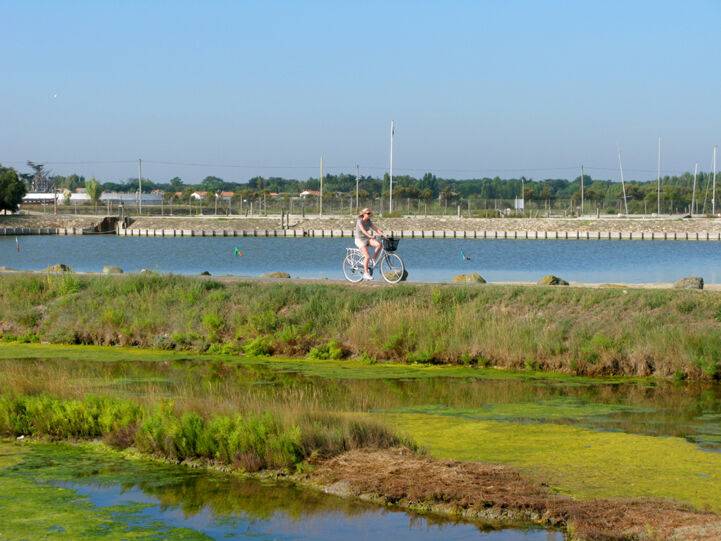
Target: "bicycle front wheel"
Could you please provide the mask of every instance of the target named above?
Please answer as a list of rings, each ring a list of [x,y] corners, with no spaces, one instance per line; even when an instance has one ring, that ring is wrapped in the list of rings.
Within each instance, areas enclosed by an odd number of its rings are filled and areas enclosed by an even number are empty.
[[[343,273],[346,279],[347,280],[354,283],[359,282],[363,277],[364,268],[363,267],[362,256],[360,257],[356,255],[347,255],[343,261]]]
[[[396,253],[389,253],[382,259],[380,267],[382,276],[388,283],[398,283],[403,278],[405,269],[404,268],[404,264],[401,258]]]

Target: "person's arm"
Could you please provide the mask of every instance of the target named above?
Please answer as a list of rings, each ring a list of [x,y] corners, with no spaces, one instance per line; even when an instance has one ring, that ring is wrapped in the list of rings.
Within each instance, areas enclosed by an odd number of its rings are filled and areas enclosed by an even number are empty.
[[[383,237],[386,237],[386,235],[376,226],[372,224],[371,227],[372,231],[373,230]]]

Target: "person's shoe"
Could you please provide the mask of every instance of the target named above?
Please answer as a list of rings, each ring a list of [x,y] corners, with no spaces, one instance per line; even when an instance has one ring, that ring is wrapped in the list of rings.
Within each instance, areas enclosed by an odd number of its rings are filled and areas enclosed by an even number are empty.
[[[372,276],[368,273],[364,273],[363,276],[363,280],[369,281],[372,280]]]

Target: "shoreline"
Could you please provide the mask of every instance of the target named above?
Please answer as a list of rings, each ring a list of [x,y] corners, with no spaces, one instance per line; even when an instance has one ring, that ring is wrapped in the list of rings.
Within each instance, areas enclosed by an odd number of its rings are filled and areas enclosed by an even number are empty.
[[[286,278],[246,275],[209,274],[205,275],[151,272],[159,276],[182,276],[191,278],[208,279],[229,282],[273,282],[282,283],[344,285],[357,288],[380,287],[392,287],[399,284],[392,284],[381,281],[351,283],[343,279],[299,277]],[[601,283],[569,281],[567,286],[542,285],[536,282],[528,281],[501,281],[476,284],[477,287],[504,287],[508,286],[527,287],[561,287],[599,289],[611,288],[616,289],[636,289],[653,290],[676,289],[673,282],[664,282],[629,283],[625,282]],[[25,269],[16,269],[0,266],[0,276],[25,273],[32,274],[43,274],[62,275],[64,271],[52,269],[31,270]],[[142,272],[105,273],[101,271],[78,271],[70,270],[74,274],[80,276],[130,276],[146,274]],[[413,285],[438,285],[461,286],[473,285],[473,283],[448,281],[412,281],[403,283]],[[698,291],[721,291],[721,284],[709,283],[704,283],[703,288]]]
[[[554,218],[473,218],[450,216],[406,216],[389,218],[378,217],[376,222],[384,231],[398,233],[403,232],[417,237],[534,238],[632,239],[657,240],[721,240],[721,220],[703,217],[686,218],[679,216],[665,218],[645,217],[621,218],[614,217]],[[354,230],[355,220],[352,216],[307,216],[293,215],[289,217],[273,216],[262,217],[214,216],[179,217],[175,216],[148,216],[132,217],[124,234],[161,236],[163,231],[195,231],[199,237],[204,231],[207,236],[223,236],[223,232],[244,232],[252,236],[278,236],[278,232],[285,232],[285,236],[307,236],[308,232],[327,232],[338,234]],[[0,231],[7,229],[47,230],[60,229],[81,232],[92,228],[105,218],[104,213],[92,216],[76,215],[28,214],[0,215]]]

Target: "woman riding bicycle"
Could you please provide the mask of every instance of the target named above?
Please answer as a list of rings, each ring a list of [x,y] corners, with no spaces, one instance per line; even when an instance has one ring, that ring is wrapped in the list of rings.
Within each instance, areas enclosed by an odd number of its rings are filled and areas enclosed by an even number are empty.
[[[381,243],[374,237],[373,232],[385,238],[387,237],[381,230],[372,223],[371,218],[372,213],[369,208],[364,208],[359,215],[354,233],[355,244],[361,251],[364,257],[364,269],[363,280],[373,280],[368,268],[370,257],[368,246],[374,246],[373,262],[375,263],[379,251],[381,247]]]

